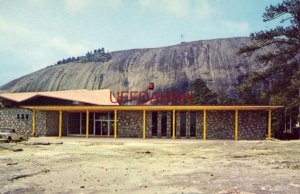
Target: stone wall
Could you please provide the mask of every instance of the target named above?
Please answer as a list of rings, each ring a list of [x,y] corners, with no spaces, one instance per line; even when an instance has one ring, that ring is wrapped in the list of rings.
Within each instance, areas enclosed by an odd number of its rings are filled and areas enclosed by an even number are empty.
[[[143,112],[141,111],[118,111],[118,136],[121,137],[142,137],[142,132]]]
[[[265,111],[239,111],[239,125],[238,138],[242,140],[244,140],[265,139],[266,138],[267,130],[267,112]]]
[[[157,114],[157,118],[158,116],[157,121],[157,137],[160,138],[161,136],[161,111],[158,111]],[[149,124],[152,125],[152,124],[153,123]]]
[[[234,118],[235,112],[233,111],[207,111],[207,139],[229,139],[233,140],[234,138],[234,122],[235,122]]]
[[[176,111],[175,116],[176,114],[176,119],[175,123],[176,121],[175,126],[175,130],[176,138],[179,138],[180,136],[180,111]]]
[[[34,135],[39,136],[46,136],[47,134],[47,112],[45,111],[36,111],[36,134]]]
[[[172,135],[172,112],[168,111],[170,112],[167,112],[167,137],[170,138],[172,137],[171,133]]]
[[[0,127],[7,128],[14,128],[18,134],[22,135],[26,138],[30,137],[30,136],[32,132],[32,111],[28,109],[16,108],[1,108],[0,111]],[[18,117],[19,114],[19,119]],[[22,118],[23,116],[23,120]]]
[[[234,140],[235,116],[235,111],[207,111],[207,139],[223,139]],[[267,115],[265,111],[239,111],[239,135],[238,139],[246,139],[250,140],[255,139],[264,139],[266,135],[267,121]],[[142,111],[120,111],[118,115],[118,131],[119,137],[142,137]],[[180,137],[180,111],[176,111],[176,121],[175,125],[176,129],[176,138],[186,138],[190,138],[190,113],[188,110],[186,113],[186,137]],[[196,111],[196,139],[203,139],[203,111]],[[146,137],[151,138],[152,136],[152,112],[146,112]],[[167,112],[167,138],[171,138],[172,130],[172,112]],[[161,113],[162,112],[158,111],[157,127],[158,131],[158,138],[162,137],[161,136]]]
[[[55,111],[48,111],[46,114],[46,135],[49,136],[58,136],[59,120],[59,112]]]
[[[0,111],[0,127],[14,128],[18,134],[22,135],[27,138],[31,137],[32,131],[32,110],[20,108],[2,108]],[[35,136],[58,136],[59,115],[58,112],[52,111],[36,111],[36,131]],[[67,135],[67,113],[63,113],[63,135]]]
[[[197,111],[196,114],[196,138],[201,138],[202,140],[203,136],[203,111]]]
[[[146,112],[146,136],[147,138],[151,138],[152,136],[152,112]]]
[[[188,110],[186,113],[186,137],[189,138],[190,138],[190,113]]]
[[[266,137],[267,121],[267,111],[239,111],[239,124],[238,139],[244,140],[265,139]],[[225,139],[234,140],[234,133],[235,111],[207,111],[207,139]],[[0,127],[15,128],[18,133],[23,135],[26,137],[30,137],[32,130],[32,111],[28,109],[16,108],[2,108],[0,111]],[[135,137],[142,138],[143,111],[118,111],[118,137]],[[59,113],[54,111],[36,111],[36,136],[58,136]],[[180,137],[180,111],[176,111],[176,124],[175,122],[176,130],[176,138],[189,138],[190,134],[190,112],[186,112],[186,137]],[[196,138],[203,139],[203,111],[196,111]],[[146,138],[152,138],[152,112],[148,111],[146,114]],[[167,138],[172,138],[172,113],[170,110],[167,114]],[[62,125],[63,129],[62,133],[63,137],[67,135],[68,119],[68,113],[63,112],[63,121]],[[161,112],[158,111],[157,127],[158,129],[158,138],[161,138]]]

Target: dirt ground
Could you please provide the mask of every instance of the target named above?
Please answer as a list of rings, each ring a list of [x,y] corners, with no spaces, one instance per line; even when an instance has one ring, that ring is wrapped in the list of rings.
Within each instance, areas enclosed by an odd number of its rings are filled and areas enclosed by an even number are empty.
[[[218,193],[222,194],[229,193],[280,193],[295,194],[300,193],[300,141],[243,141],[183,140],[155,139],[144,140],[140,139],[102,139],[66,138],[60,139],[46,137],[48,138],[32,138],[28,142],[20,143],[0,144],[0,193],[140,193]],[[63,142],[63,144],[39,145],[31,145],[35,142],[47,142],[56,143]],[[13,150],[20,147],[24,151]]]

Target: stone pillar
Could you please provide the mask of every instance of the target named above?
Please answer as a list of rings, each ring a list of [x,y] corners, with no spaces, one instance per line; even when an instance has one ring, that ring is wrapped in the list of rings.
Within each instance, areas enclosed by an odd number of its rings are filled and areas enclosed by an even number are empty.
[[[47,129],[46,128],[46,112],[44,111],[37,111],[36,114],[36,135],[39,136],[45,136],[46,134]]]
[[[172,112],[168,111],[170,112],[167,112],[167,137],[170,138],[171,138],[172,131],[171,133],[172,129]]]
[[[152,137],[152,113],[153,112],[150,111],[146,112],[146,138]]]
[[[190,111],[187,111],[186,114],[186,137],[189,138],[190,138]]]
[[[157,114],[157,137],[160,138],[161,136],[161,111],[158,111]]]
[[[180,111],[176,111],[176,138],[180,138]]]
[[[197,111],[196,114],[196,138],[198,138],[202,139],[203,137],[203,111]]]

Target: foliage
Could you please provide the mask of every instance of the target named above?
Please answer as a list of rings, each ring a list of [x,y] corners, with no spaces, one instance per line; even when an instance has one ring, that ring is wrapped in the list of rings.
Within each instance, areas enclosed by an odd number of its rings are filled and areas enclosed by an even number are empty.
[[[259,63],[263,66],[263,70],[255,73],[251,73],[246,83],[244,83],[238,86],[238,92],[241,100],[245,103],[267,103],[275,105],[285,105],[288,111],[289,110],[300,105],[300,80],[300,32],[299,28],[300,20],[299,0],[283,0],[283,2],[276,5],[271,5],[267,7],[263,16],[263,21],[266,22],[279,22],[278,26],[272,29],[250,34],[250,36],[254,43],[241,48],[239,54],[254,55]]]
[[[210,90],[207,86],[206,84],[202,79],[198,78],[199,79],[194,80],[192,84],[191,85],[191,89],[193,93],[193,97],[192,102],[194,104],[217,104],[217,95]]]
[[[228,95],[227,95],[225,91],[221,91],[217,93],[217,100],[218,104],[226,105],[231,104],[236,104],[238,103],[237,100],[238,99],[232,98]]]
[[[106,62],[110,60],[112,56],[111,53],[107,52],[106,53],[104,48],[99,49],[95,49],[94,51],[87,52],[85,56],[76,57],[70,57],[66,59],[63,59],[57,62],[57,65],[64,64],[72,62]]]

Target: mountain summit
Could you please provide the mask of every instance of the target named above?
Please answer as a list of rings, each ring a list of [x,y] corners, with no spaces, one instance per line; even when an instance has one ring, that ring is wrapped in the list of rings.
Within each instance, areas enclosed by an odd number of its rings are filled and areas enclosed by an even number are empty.
[[[64,64],[50,66],[40,70],[14,80],[0,87],[0,90],[7,92],[51,91],[78,89],[96,89],[109,88],[114,92],[128,90],[148,90],[148,82],[154,82],[156,90],[174,89],[179,90],[186,91],[195,79],[200,78],[205,81],[208,87],[215,92],[225,92],[232,96],[235,94],[235,87],[246,78],[249,72],[258,70],[259,66],[255,60],[255,58],[237,54],[240,47],[251,43],[251,39],[247,37],[240,37],[238,38],[230,38],[194,41],[166,47],[154,48],[136,49],[112,52],[110,60],[103,62],[79,62],[75,61]]]

